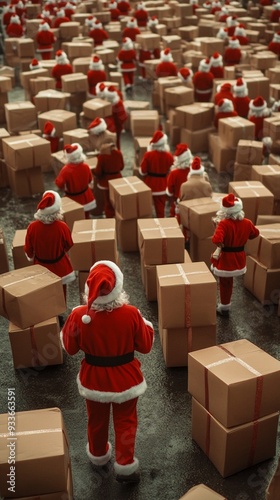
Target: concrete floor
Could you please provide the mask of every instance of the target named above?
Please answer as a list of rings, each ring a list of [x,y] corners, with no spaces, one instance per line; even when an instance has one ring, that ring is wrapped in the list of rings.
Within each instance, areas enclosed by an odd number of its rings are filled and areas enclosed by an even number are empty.
[[[76,385],[76,377],[79,367],[81,356],[70,357],[65,355],[64,365],[21,371],[13,368],[8,332],[8,322],[0,316],[1,350],[0,376],[1,380],[0,403],[1,413],[7,412],[7,387],[16,387],[16,410],[21,411],[59,406],[63,414],[69,436],[73,475],[75,500],[177,500],[193,485],[204,483],[230,500],[264,500],[266,487],[276,467],[279,451],[279,433],[276,457],[227,478],[223,479],[206,456],[191,438],[191,397],[187,390],[188,368],[165,368],[158,332],[157,315],[157,304],[146,300],[140,273],[140,259],[138,253],[120,253],[121,267],[124,273],[124,286],[130,297],[130,301],[140,309],[144,317],[153,322],[156,333],[152,352],[148,355],[138,355],[149,388],[139,400],[139,429],[137,437],[136,456],[140,459],[141,471],[141,480],[138,486],[123,486],[116,482],[113,474],[100,474],[94,471],[86,456],[86,416],[84,400],[79,396]],[[254,343],[276,358],[280,359],[279,338],[279,319],[276,306],[271,304],[264,307],[243,287],[242,277],[235,280],[232,314],[229,319],[217,318],[217,344],[245,338]],[[25,228],[32,219],[40,196],[29,199],[16,199],[9,189],[1,189],[0,194],[0,225],[4,231],[9,253],[10,269],[13,269],[11,250],[11,245],[15,230]],[[126,164],[125,175],[131,175],[132,162],[134,153],[132,139],[128,132],[122,135],[122,146]],[[217,175],[209,162],[205,164],[215,191],[226,192],[229,174]],[[79,303],[78,285],[75,281],[69,288],[68,299],[69,310]],[[134,97],[145,99],[149,94],[149,87],[140,85]],[[54,189],[54,173],[44,174],[46,189]],[[10,96],[10,100],[16,100],[21,94],[21,88]]]

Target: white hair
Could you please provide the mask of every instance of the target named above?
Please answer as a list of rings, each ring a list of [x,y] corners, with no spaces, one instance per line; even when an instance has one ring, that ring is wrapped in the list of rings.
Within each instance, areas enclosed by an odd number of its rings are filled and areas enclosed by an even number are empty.
[[[63,213],[61,209],[60,210],[52,214],[43,215],[38,212],[40,211],[37,211],[34,215],[34,217],[35,219],[40,221],[45,224],[50,224],[56,221],[64,220],[63,219]]]
[[[240,210],[239,212],[231,214],[221,209],[222,210],[217,211],[216,216],[212,218],[213,223],[216,225],[221,221],[225,219],[239,220],[243,220],[245,216],[245,214],[243,210]]]
[[[106,311],[110,312],[114,310],[115,309],[122,307],[124,305],[129,304],[129,297],[126,292],[123,289],[122,291],[118,297],[118,298],[108,303],[102,304],[96,304],[93,302],[90,309],[95,311],[97,312]],[[83,299],[86,305],[88,298],[88,296],[85,292],[83,295]]]

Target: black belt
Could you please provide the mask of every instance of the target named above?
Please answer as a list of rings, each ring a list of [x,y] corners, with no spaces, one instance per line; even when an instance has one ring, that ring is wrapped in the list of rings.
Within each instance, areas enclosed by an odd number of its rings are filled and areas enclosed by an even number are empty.
[[[84,193],[88,190],[88,187],[85,188],[85,189],[79,192],[73,193],[66,191],[65,192],[66,195],[71,196],[77,196]]]
[[[163,178],[167,176],[167,174],[157,173],[147,172],[147,175],[154,177],[161,177]]]
[[[115,175],[121,173],[118,171],[114,172],[103,172],[103,175]]]
[[[106,367],[114,367],[123,365],[133,361],[134,357],[134,351],[118,356],[96,356],[86,353],[85,354],[85,361],[89,364],[93,366]]]
[[[49,264],[53,264],[58,262],[64,257],[65,253],[63,250],[63,253],[58,257],[54,259],[43,259],[39,258],[36,254],[35,256],[35,259],[42,263]]]
[[[244,246],[240,246],[238,247],[223,247],[220,249],[224,252],[240,252],[244,251]]]

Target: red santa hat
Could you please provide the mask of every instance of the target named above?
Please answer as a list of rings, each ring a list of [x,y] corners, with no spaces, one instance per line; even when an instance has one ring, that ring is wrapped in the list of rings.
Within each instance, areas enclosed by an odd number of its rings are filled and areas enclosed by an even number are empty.
[[[280,43],[280,31],[276,32],[275,32],[273,36],[273,42]]]
[[[234,36],[246,37],[246,32],[244,26],[241,24],[237,25],[234,31]]]
[[[231,193],[222,198],[221,204],[221,208],[223,212],[225,212],[230,215],[239,213],[243,208],[243,205],[241,199],[236,197],[233,193]]]
[[[187,162],[191,161],[193,157],[191,152],[187,144],[183,143],[181,143],[176,146],[176,151],[175,149],[174,155],[176,162],[176,164],[180,164],[182,163],[187,164]]]
[[[12,15],[10,19],[10,23],[15,24],[21,24],[19,16],[17,14],[13,14],[15,15]]]
[[[36,70],[42,68],[42,66],[39,61],[35,58],[33,59],[32,60],[29,66],[30,71],[31,70]]]
[[[99,56],[95,55],[94,55],[91,60],[90,64],[89,65],[90,70],[104,70],[104,66],[102,61]]]
[[[113,261],[102,260],[95,263],[91,268],[85,286],[85,293],[88,297],[87,302],[87,314],[82,316],[82,322],[88,325],[91,321],[90,310],[93,304],[100,305],[104,305],[114,301],[119,297],[123,289],[123,274],[118,266]]]
[[[233,92],[236,97],[244,97],[248,95],[248,89],[246,81],[241,78],[238,78],[236,81],[235,85],[233,85]]]
[[[157,130],[154,134],[150,142],[150,147],[153,149],[157,149],[157,147],[161,147],[167,144],[168,138],[167,140],[167,135],[162,132],[161,130]]]
[[[151,28],[152,27],[154,27],[158,25],[159,23],[159,21],[157,17],[155,16],[151,16],[147,24],[147,26]]]
[[[238,24],[237,16],[234,15],[232,16],[227,17],[226,21],[226,25],[229,27],[237,26]]]
[[[205,170],[203,165],[201,165],[201,160],[199,157],[195,156],[193,159],[191,164],[190,165],[190,171],[188,175],[188,177],[192,176],[193,175],[203,175],[204,171]]]
[[[129,28],[136,28],[138,27],[137,20],[133,17],[132,17],[127,21],[127,25],[125,25]]]
[[[96,135],[98,135],[103,132],[107,130],[107,125],[104,119],[99,117],[96,117],[90,124],[88,127],[89,134],[90,133]]]
[[[210,60],[209,58],[205,58],[200,61],[198,70],[202,72],[209,72],[210,70]]]
[[[61,198],[60,196],[57,192],[50,190],[44,192],[41,200],[37,206],[38,215],[41,216],[51,215],[56,213],[57,212],[61,209]]]
[[[5,6],[3,10],[4,13],[15,13],[15,8],[13,4],[8,4],[10,5]]]
[[[69,144],[65,145],[63,149],[65,157],[67,162],[72,163],[79,163],[83,161],[84,159],[83,150],[79,143],[72,143],[74,144]]]
[[[212,2],[208,0],[207,1],[203,3],[202,7],[206,9],[210,10],[212,6]]]
[[[191,81],[193,76],[193,72],[190,68],[186,67],[182,67],[178,72],[177,75],[182,81],[183,82]]]
[[[104,82],[98,82],[95,87],[96,95],[98,95],[98,97],[103,98],[105,95],[107,87],[106,86]]]
[[[89,16],[85,19],[85,25],[89,27],[92,27],[96,20],[96,17],[95,17],[91,15]]]
[[[46,121],[44,125],[43,136],[44,138],[49,137],[55,137],[56,133],[56,131],[55,127],[50,121]]]
[[[229,39],[229,47],[232,48],[236,48],[234,49],[240,48],[240,43],[238,39],[234,36]]]
[[[210,63],[211,67],[219,67],[223,66],[223,56],[217,52],[216,52],[211,56],[210,61]]]
[[[224,92],[228,93],[232,91],[232,87],[230,83],[228,82],[221,84],[217,86],[217,90],[218,94],[220,92]]]
[[[137,5],[137,10],[145,10],[145,4],[143,2],[139,2]]]
[[[122,44],[122,48],[125,50],[129,50],[133,49],[133,42],[129,37],[125,37],[124,39],[123,37]]]
[[[265,100],[264,100],[262,96],[257,96],[256,98],[251,100],[249,104],[249,108],[250,112],[251,115],[262,116],[267,109],[267,104]]]
[[[94,22],[92,24],[92,28],[95,29],[103,29],[103,25],[102,24],[99,20],[95,18]]]
[[[57,64],[68,64],[69,62],[68,57],[67,59],[67,54],[63,51],[62,50],[58,50],[56,53],[55,57]]]
[[[108,5],[108,7],[110,10],[115,9],[117,9],[117,1],[113,0],[111,0]]]
[[[39,31],[48,31],[50,30],[50,26],[49,25],[46,21],[44,21],[40,23],[39,27]]]
[[[173,59],[172,54],[170,48],[166,48],[160,52],[160,58],[162,62],[173,62]]]
[[[234,110],[233,102],[229,99],[228,99],[224,98],[226,99],[221,99],[218,101],[217,108],[217,112],[220,113],[226,113],[230,112]]]
[[[218,32],[217,31],[216,37],[221,39],[224,40],[228,37],[228,29],[226,28],[221,27]]]
[[[110,85],[110,86],[106,88],[105,93],[105,98],[109,100],[110,102],[114,104],[118,102],[120,99],[119,95],[116,88],[112,85]]]

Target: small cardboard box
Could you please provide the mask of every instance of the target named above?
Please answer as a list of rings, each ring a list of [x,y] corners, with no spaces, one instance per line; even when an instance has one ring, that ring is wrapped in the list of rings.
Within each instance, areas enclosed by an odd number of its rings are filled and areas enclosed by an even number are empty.
[[[258,463],[273,457],[276,451],[277,432],[279,413],[274,413],[263,417],[257,420],[249,422],[245,424],[236,426],[230,429],[225,427],[217,420],[201,405],[192,397],[192,438],[206,454],[223,478],[227,477]]]
[[[0,75],[3,76],[8,77],[11,79],[12,83],[12,88],[15,87],[15,68],[7,66],[2,66],[0,69]]]
[[[26,101],[22,102],[13,102],[4,104],[5,112],[5,116],[7,125],[8,133],[16,135],[19,131],[26,130],[38,129],[37,120],[37,111],[35,105],[30,102]]]
[[[45,320],[63,313],[66,309],[61,278],[40,265],[34,265],[27,268],[22,268],[0,275],[1,302],[0,303],[0,314],[20,328],[24,329]],[[33,306],[36,302],[36,308]]]
[[[60,23],[59,30],[60,39],[66,41],[72,41],[72,38],[77,37],[79,36],[80,30],[80,23],[71,21],[71,22]]]
[[[137,219],[147,217],[152,217],[153,209],[152,194],[151,190],[142,180],[135,176],[125,177],[117,179],[109,180],[109,194],[112,205],[122,218],[126,220],[131,219]]]
[[[246,273],[244,277],[244,287],[251,292],[254,297],[263,305],[278,304],[280,295],[279,288],[280,272],[280,268],[276,269],[272,269],[268,268],[263,264],[249,255],[247,257],[247,269]]]
[[[91,57],[84,57],[82,58],[78,58],[74,59],[72,64],[74,73],[81,73],[85,75],[87,75],[88,69],[89,71],[89,66],[92,59]]]
[[[177,221],[175,218],[165,218],[161,219],[138,219],[138,244],[141,256],[141,258],[146,265],[169,264],[177,262],[184,262],[184,237]]]
[[[280,223],[273,223],[271,224],[264,224],[259,227],[260,233],[258,237],[252,240],[248,240],[246,246],[246,250],[247,254],[253,257],[265,266],[270,269],[280,269]]]
[[[183,201],[179,203],[180,215],[183,211],[187,210],[187,221],[184,216],[185,214],[181,215],[181,221],[184,226],[189,228],[190,233],[196,235],[200,239],[204,239],[209,237],[213,235],[214,229],[212,219],[220,208],[220,200],[213,197],[211,198],[199,199],[204,201],[201,203],[197,203],[197,200]],[[188,225],[184,224],[188,221]]]
[[[195,40],[198,36],[199,34],[199,30],[198,26],[190,25],[188,26],[182,26],[178,28],[178,32],[182,39],[182,40],[189,41]]]
[[[137,223],[137,219],[123,219],[121,215],[116,211],[115,213],[116,227],[117,241],[118,249],[124,252],[139,252],[138,243]]]
[[[136,161],[138,165],[140,165],[144,155],[147,151],[147,149],[150,143],[151,139],[151,137],[134,137],[134,145]]]
[[[4,138],[2,142],[4,158],[8,165],[15,170],[24,170],[40,166],[50,160],[51,151],[50,148],[50,143],[47,139],[42,138],[35,134],[27,134],[21,137],[10,137]]]
[[[73,93],[80,92],[87,92],[88,90],[88,83],[87,76],[82,73],[74,73],[72,74],[64,75],[61,77],[62,85],[62,91],[65,92]]]
[[[217,284],[215,279],[204,262],[198,262],[192,263],[173,264],[162,266],[157,266],[157,284],[158,310],[159,318],[163,328],[182,328],[198,326],[216,325],[216,290]]]
[[[193,232],[190,237],[190,255],[192,262],[200,262],[202,261],[206,263],[209,268],[211,264],[210,259],[211,255],[215,250],[215,246],[212,242],[212,237],[204,238],[198,238]]]
[[[236,155],[236,148],[231,148],[225,145],[221,140],[219,136],[216,131],[208,134],[209,152],[209,156],[212,161],[213,165],[215,169],[218,173],[225,172],[231,175],[233,174]]]
[[[280,362],[246,339],[239,340],[200,350],[189,354],[188,361],[188,390],[191,395],[224,426],[229,428],[251,422],[270,414],[278,411],[280,403],[280,393],[276,389],[280,381]]]
[[[1,227],[0,229],[0,274],[1,274],[9,272],[9,263],[8,259],[7,248],[4,233]]]
[[[166,36],[162,36],[163,47],[166,48],[170,48],[171,50],[176,49],[181,49],[181,40],[180,36],[176,35],[168,35]]]
[[[47,366],[61,364],[63,363],[63,355],[62,346],[60,340],[60,329],[57,318],[55,317],[25,329],[21,329],[11,323],[9,325],[9,336],[12,352],[14,368],[18,369],[27,368],[27,367],[34,368],[40,366]]]
[[[18,55],[21,59],[24,58],[31,58],[31,59],[35,57],[35,44],[33,39],[31,38],[24,37],[18,39],[18,43],[17,50]]]
[[[159,48],[160,44],[161,38],[159,34],[149,33],[142,33],[137,35],[136,36],[136,43],[139,44],[142,49],[147,50],[154,50],[155,48]]]
[[[0,74],[0,93],[4,93],[8,92],[12,90],[12,79],[7,76],[1,76]]]
[[[242,200],[243,204],[243,209],[247,218],[249,218],[255,225],[258,214],[267,215],[272,215],[274,207],[274,196],[261,182],[257,181],[239,181],[235,182],[230,182],[228,188],[228,193],[233,193]]]
[[[13,432],[16,454],[15,474],[16,478],[16,497],[40,496],[46,494],[50,494],[56,491],[67,491],[68,469],[70,465],[69,444],[62,414],[59,408],[48,408],[37,410],[16,412],[15,419],[15,428]],[[10,485],[6,478],[11,471],[11,465],[8,463],[11,447],[7,445],[9,435],[8,426],[8,414],[0,414],[0,438],[1,442],[0,461],[0,493],[2,497],[11,498],[11,493],[8,489]]]
[[[104,65],[111,64],[115,64],[116,62],[116,55],[114,50],[107,48],[103,48],[101,45],[100,48],[96,47],[95,49],[95,53],[99,56],[102,61]]]
[[[131,132],[134,137],[140,136],[144,137],[148,136],[152,137],[155,131],[158,130],[160,121],[159,114],[157,110],[136,110],[130,112],[130,120]]]
[[[22,86],[26,91],[30,91],[30,82],[31,78],[33,80],[38,77],[46,77],[50,76],[48,70],[45,68],[40,68],[36,70],[34,70],[21,72],[20,75],[20,82]]]
[[[72,59],[82,57],[91,57],[93,50],[93,39],[92,43],[76,42],[66,42],[62,43],[62,45],[61,49],[65,51],[69,58]]]
[[[276,200],[280,199],[280,165],[253,165],[251,173],[251,181],[260,181],[274,196]]]
[[[112,115],[112,104],[105,100],[103,99],[95,98],[87,101],[83,104],[83,111],[85,115],[85,117],[90,119],[93,120],[97,117],[103,118]]]
[[[116,224],[115,219],[88,219],[74,222],[72,233],[72,237],[74,244],[69,253],[72,265],[75,270],[84,271],[89,271],[92,265],[99,260],[110,260],[117,263],[118,256],[116,240]]]
[[[61,199],[61,206],[63,215],[63,219],[70,229],[72,232],[73,226],[75,221],[85,219],[85,214],[84,207],[78,203],[64,195]]]
[[[225,497],[219,494],[205,485],[204,484],[200,484],[193,487],[184,495],[179,499],[182,500],[227,500]]]
[[[195,131],[184,128],[181,128],[180,135],[180,142],[187,143],[193,154],[207,152],[209,151],[209,136],[216,130],[214,126],[211,127]]]
[[[38,78],[30,79],[29,82],[29,88],[32,95],[36,95],[40,92],[46,90],[55,90],[55,82],[54,78],[50,77],[36,77]]]
[[[257,226],[262,225],[271,224],[280,223],[280,215],[268,215],[270,216],[262,215],[258,215],[256,223]]]
[[[82,147],[84,152],[92,151],[91,150],[90,138],[88,132],[88,131],[83,128],[75,128],[77,129],[69,130],[63,132],[63,138],[64,144],[68,144],[77,143]]]
[[[194,104],[180,106],[176,108],[176,125],[182,128],[185,128],[191,131],[196,131],[207,128],[212,126],[214,117],[214,103],[196,103]]]
[[[276,54],[275,54],[270,51],[263,51],[259,53],[257,53],[252,55],[250,59],[250,63],[252,67],[257,69],[264,70],[269,69],[267,68],[276,67],[278,58]]]
[[[226,145],[232,148],[236,148],[240,139],[254,140],[255,134],[255,125],[250,121],[244,118],[237,116],[239,117],[233,117],[223,118],[219,120],[218,125],[218,133],[222,141]]]
[[[236,157],[236,162],[244,164],[257,165],[261,165],[263,158],[263,146],[262,142],[258,141],[242,139],[238,142],[237,146]]]
[[[12,243],[12,254],[14,266],[14,269],[17,269],[33,265],[33,263],[27,259],[26,255],[24,251],[25,239],[27,231],[26,229],[21,229],[23,230],[16,230],[14,236]]]
[[[7,165],[7,173],[10,187],[14,195],[21,198],[30,197],[37,194],[42,194],[45,190],[44,181],[41,167],[36,167],[30,168],[23,170],[17,170]]]
[[[47,112],[53,110],[62,109],[66,109],[69,105],[70,93],[63,92],[52,89],[47,90],[39,91],[33,98],[36,109],[38,113],[42,113]]]
[[[40,130],[43,131],[44,127],[46,121],[50,121],[55,127],[56,131],[56,135],[61,138],[63,137],[63,132],[69,130],[77,128],[77,119],[76,114],[72,112],[58,109],[60,110],[53,110],[43,113],[38,116],[38,122]]]
[[[176,107],[181,105],[185,105],[192,104],[194,101],[194,94],[193,89],[183,86],[179,86],[175,87],[167,88],[164,91],[164,96],[166,105],[169,107]]]
[[[225,46],[224,40],[218,39],[220,38],[210,37],[204,37],[200,38],[200,45],[202,53],[207,57],[211,57],[215,52],[219,52],[218,53],[223,55]]]

